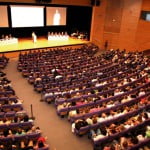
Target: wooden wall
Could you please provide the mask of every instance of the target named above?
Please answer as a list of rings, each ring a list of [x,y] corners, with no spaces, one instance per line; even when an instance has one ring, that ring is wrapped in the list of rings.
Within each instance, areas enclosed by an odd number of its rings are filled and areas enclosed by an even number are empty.
[[[122,11],[123,7],[122,0],[112,0],[107,2],[106,13],[105,22],[104,31],[106,32],[119,33],[120,31],[121,21],[122,15]]]
[[[139,50],[143,50],[150,49],[150,22],[146,21],[140,19],[138,23],[138,26],[136,36],[137,47]],[[150,0],[144,0],[142,6],[142,10],[149,11],[150,11]]]
[[[104,22],[106,15],[105,11],[106,11],[107,4],[106,0],[101,0],[101,5],[99,6],[94,7],[93,10],[92,17],[91,32],[90,40],[96,44],[100,46],[104,45],[103,44],[104,34],[103,35],[104,30],[105,20]]]
[[[112,1],[107,1],[106,14],[105,20],[104,33],[103,45],[106,45],[104,44],[107,39],[108,43],[109,48],[117,48],[117,47],[119,43],[119,35],[121,27],[121,23],[123,7],[123,1],[121,0],[110,0]]]
[[[145,10],[150,11],[150,0],[143,0],[142,9],[143,10]]]
[[[126,49],[129,51],[141,50],[150,49],[150,22],[144,21],[140,19],[141,10],[149,10],[150,12],[150,0],[101,0],[102,2],[100,6],[98,7],[94,7],[93,10],[93,20],[92,24],[91,33],[93,33],[91,37],[91,41],[99,45],[101,47],[99,48],[104,48],[105,41],[108,40],[108,48],[118,49]]]
[[[128,50],[135,50],[137,49],[136,44],[137,44],[135,40],[138,24],[138,23],[140,16],[142,1],[143,0],[131,0],[133,1],[128,0],[124,0],[124,4],[122,20],[121,29],[119,37],[120,38],[119,45],[118,45],[120,49],[124,49],[124,48]]]

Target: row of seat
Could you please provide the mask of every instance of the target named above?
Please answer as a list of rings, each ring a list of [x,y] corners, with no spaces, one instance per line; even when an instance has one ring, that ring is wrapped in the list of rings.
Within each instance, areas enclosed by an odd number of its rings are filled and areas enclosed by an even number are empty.
[[[95,116],[99,116],[103,113],[109,113],[110,111],[121,110],[126,106],[131,107],[136,104],[138,104],[138,110],[132,111],[118,117],[100,123],[84,126],[78,129],[75,128],[75,133],[78,135],[84,135],[92,129],[99,128],[102,124],[105,125],[118,122],[141,113],[143,110],[148,111],[150,106],[149,104],[140,104],[141,99],[145,98],[149,99],[149,84],[150,86],[149,77],[149,67],[150,61],[141,53],[127,53],[124,51],[109,51],[102,55],[97,57],[94,56],[92,52],[92,49],[84,49],[82,48],[84,54],[82,58],[81,49],[77,50],[73,50],[67,51],[62,54],[62,50],[46,51],[39,51],[34,53],[30,52],[27,54],[22,54],[19,59],[18,66],[21,67],[20,71],[22,71],[24,77],[24,70],[27,74],[26,73],[26,77],[30,83],[34,84],[34,89],[39,92],[42,92],[42,96],[44,96],[44,100],[48,102],[54,102],[57,109],[60,105],[65,104],[65,107],[57,110],[57,114],[61,116],[67,115],[74,110],[78,112],[73,116],[69,116],[69,120],[73,123],[82,120],[84,121],[89,118],[94,118]],[[88,108],[100,107],[103,103],[107,104],[110,101],[114,103],[119,99],[123,99],[124,97],[132,94],[137,96],[135,98],[129,101],[124,103],[116,104],[112,107],[103,109],[99,111],[88,113],[80,114],[80,110]],[[125,135],[127,133],[136,129],[141,126],[142,127],[149,125],[149,120],[146,120],[138,126],[130,129],[119,134],[114,135],[110,138],[108,137],[93,142],[94,146],[101,145],[101,140],[105,143],[111,142],[113,140]],[[118,86],[125,79],[129,79],[133,78],[134,80],[123,85]],[[114,96],[116,90],[121,90],[124,92]],[[106,81],[106,84],[96,87],[95,88],[96,83],[100,84]],[[82,100],[87,102],[77,106],[77,102],[81,102]],[[146,94],[138,95],[141,90]],[[86,99],[92,99],[97,98],[95,101]],[[60,77],[56,79],[57,75]],[[92,94],[94,90],[96,93]],[[75,96],[79,94],[78,98]],[[142,145],[141,143],[137,145]],[[86,54],[84,53],[87,50]],[[89,54],[90,51],[92,54]],[[73,54],[71,57],[71,53]]]
[[[22,104],[18,97],[15,94],[15,92],[9,83],[12,82],[7,79],[7,75],[1,70],[0,73],[0,87],[1,85],[0,92],[0,149],[5,150],[11,149],[16,150],[24,148],[19,144],[23,142],[25,143],[29,143],[27,142],[32,141],[34,145],[35,144],[37,144],[39,139],[42,137],[41,132],[31,132],[34,125],[33,120],[29,118],[27,113],[23,108]],[[0,61],[3,64],[1,68],[2,69],[3,69],[7,66],[8,60],[9,59],[4,56],[2,56],[1,58],[0,56]],[[41,148],[36,147],[33,145],[33,149],[39,150],[48,150],[49,148],[49,146],[48,146]],[[19,134],[19,130],[24,131],[25,131],[25,133]],[[10,90],[7,89],[12,89]],[[29,132],[26,131],[31,131]],[[25,118],[26,116],[26,120]]]

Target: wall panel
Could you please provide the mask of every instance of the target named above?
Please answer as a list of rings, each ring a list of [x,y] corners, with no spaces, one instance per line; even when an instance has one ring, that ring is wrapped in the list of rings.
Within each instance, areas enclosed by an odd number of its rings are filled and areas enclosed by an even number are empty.
[[[150,0],[143,0],[142,9],[143,10],[145,10],[150,11]]]
[[[143,20],[140,19],[138,23],[137,31],[136,33],[136,37],[137,49],[140,51],[150,49],[150,22]],[[142,4],[142,10],[150,11],[150,1],[148,0],[144,0]]]
[[[121,0],[109,0],[107,3],[106,13],[105,24],[104,30],[107,32],[119,33],[120,31],[121,22],[122,16],[123,5],[123,1]]]
[[[103,42],[104,40],[103,36],[105,21],[106,11],[107,1],[105,0],[101,0],[101,5],[97,7],[93,7],[92,19],[91,34],[91,38],[90,40],[96,44],[101,48],[105,47],[104,46]]]
[[[121,49],[134,50],[138,47],[136,45],[137,43],[135,41],[137,29],[138,23],[140,16],[142,1],[143,0],[124,0],[124,4],[122,20],[120,35],[119,37],[120,41],[119,48]]]
[[[113,48],[126,49],[129,51],[134,51],[139,50],[139,51],[147,49],[150,49],[150,22],[140,20],[140,15],[142,10],[145,10],[150,11],[150,0],[123,0],[119,1],[111,0],[104,0],[102,6],[97,11],[93,12],[93,16],[96,18],[94,23],[91,24],[94,26],[92,26],[94,33],[92,34],[91,41],[99,44],[99,45],[102,49],[104,46],[105,41],[108,40],[109,48]],[[100,14],[104,16],[102,17],[97,17],[100,15],[96,12],[100,12]],[[115,19],[116,23],[113,24],[112,20]],[[114,17],[118,15],[118,19]],[[98,20],[102,21],[98,24]],[[98,41],[95,42],[94,38]],[[105,13],[104,15],[101,13]],[[99,32],[99,37],[98,35]]]
[[[108,49],[118,49],[119,35],[120,34],[116,33],[105,32],[104,35],[104,41],[106,41],[107,39],[108,43]]]

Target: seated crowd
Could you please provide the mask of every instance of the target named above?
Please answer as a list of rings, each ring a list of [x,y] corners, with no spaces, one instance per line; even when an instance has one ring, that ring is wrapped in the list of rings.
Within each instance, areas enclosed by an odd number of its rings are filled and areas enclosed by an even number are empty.
[[[140,148],[145,149],[150,148],[150,137],[149,139],[150,126],[150,60],[140,52],[130,52],[115,50],[106,51],[103,55],[95,56],[95,55],[99,48],[94,45],[84,45],[83,47],[76,49],[71,48],[65,49],[60,48],[49,50],[44,50],[30,51],[29,53],[19,54],[18,70],[21,71],[23,76],[26,77],[29,83],[33,84],[34,90],[41,93],[43,99],[48,103],[54,102],[57,110],[57,114],[63,117],[67,115],[69,120],[72,124],[72,132],[78,135],[88,134],[88,136],[92,141],[95,148],[107,150],[113,149],[117,150],[136,149]]]
[[[49,146],[46,143],[46,139],[42,135],[42,133],[39,127],[35,127],[33,120],[22,107],[23,100],[19,99],[16,95],[11,85],[11,81],[7,78],[6,73],[2,70],[0,70],[0,150],[37,150],[48,147],[47,148],[47,150],[48,150]],[[3,57],[0,57],[0,61],[4,64],[1,68],[2,69],[7,65],[8,61],[8,60],[5,56],[1,56]]]

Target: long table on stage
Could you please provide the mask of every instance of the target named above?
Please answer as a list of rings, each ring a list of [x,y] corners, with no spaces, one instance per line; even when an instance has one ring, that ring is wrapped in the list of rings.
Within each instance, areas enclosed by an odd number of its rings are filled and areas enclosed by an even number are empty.
[[[15,39],[4,41],[1,40],[0,43],[0,52],[9,52],[13,51],[13,52],[15,51],[35,49],[42,48],[54,47],[63,46],[73,46],[82,44],[89,43],[89,41],[78,39],[76,39],[69,37],[65,39],[61,39],[61,38],[53,40],[48,40],[47,37],[43,36],[44,37],[37,37],[37,41],[38,42],[34,43],[32,37],[28,38],[21,38],[17,39],[17,38]]]
[[[14,44],[18,43],[18,38],[10,38],[8,39],[0,39],[0,45],[5,45]]]

